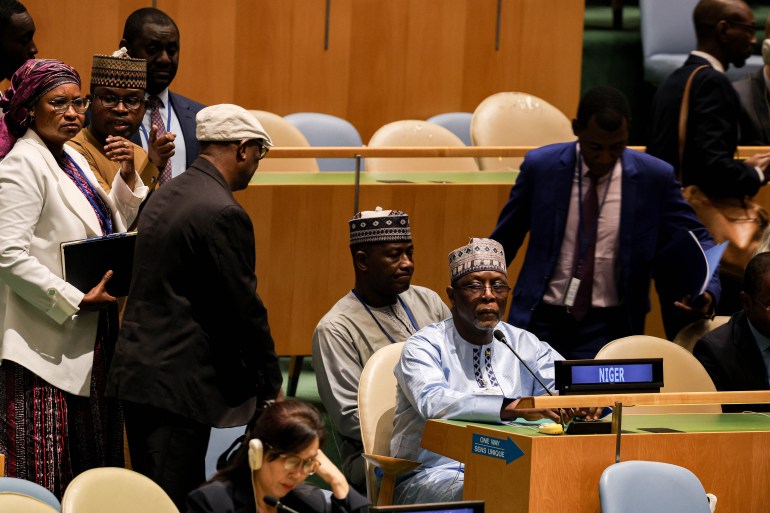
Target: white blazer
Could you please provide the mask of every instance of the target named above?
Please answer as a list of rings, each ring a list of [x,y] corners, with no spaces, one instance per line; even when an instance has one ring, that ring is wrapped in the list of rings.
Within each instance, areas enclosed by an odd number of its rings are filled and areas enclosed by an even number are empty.
[[[33,130],[28,130],[0,163],[0,360],[11,360],[25,367],[51,384],[72,394],[88,397],[98,318],[98,312],[78,312],[78,306],[87,291],[81,291],[64,281],[60,251],[60,243],[101,235],[99,221],[89,201],[59,166],[51,153]],[[99,185],[86,160],[66,144],[64,149],[78,165],[94,188],[112,211],[114,232],[124,232],[137,215],[140,204],[148,192],[138,175],[135,190],[131,191],[118,172],[109,195]]]

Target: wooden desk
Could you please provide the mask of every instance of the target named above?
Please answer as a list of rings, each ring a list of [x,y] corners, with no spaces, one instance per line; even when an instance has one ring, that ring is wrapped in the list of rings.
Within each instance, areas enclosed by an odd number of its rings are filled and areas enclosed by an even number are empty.
[[[599,509],[599,479],[603,470],[615,462],[615,435],[557,436],[542,435],[532,428],[431,420],[426,424],[422,447],[465,463],[465,481],[464,498],[468,500],[485,499],[487,513],[550,513],[564,509],[577,513],[597,513]],[[662,461],[686,467],[697,475],[707,492],[717,495],[720,512],[766,512],[770,503],[770,488],[766,485],[770,470],[770,418],[757,414],[679,414],[675,415],[636,415],[624,417],[621,451],[623,461],[638,460]],[[524,454],[509,463],[503,459],[473,452],[474,435],[502,441],[510,460],[518,447]],[[682,431],[678,433],[649,433],[640,429],[661,427]]]

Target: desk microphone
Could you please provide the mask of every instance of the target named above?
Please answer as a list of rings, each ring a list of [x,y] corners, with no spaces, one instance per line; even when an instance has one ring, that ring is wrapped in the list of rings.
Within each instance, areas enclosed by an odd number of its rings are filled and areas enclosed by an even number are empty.
[[[494,330],[493,334],[494,338],[498,340],[510,350],[519,361],[543,388],[550,397],[554,395],[551,391],[540,379],[533,371],[528,365],[518,354],[514,349],[511,344],[508,343],[503,332],[499,328]]]
[[[266,495],[263,500],[267,505],[275,507],[280,511],[284,511],[287,513],[298,513],[297,511],[287,506],[282,503],[274,496]]]

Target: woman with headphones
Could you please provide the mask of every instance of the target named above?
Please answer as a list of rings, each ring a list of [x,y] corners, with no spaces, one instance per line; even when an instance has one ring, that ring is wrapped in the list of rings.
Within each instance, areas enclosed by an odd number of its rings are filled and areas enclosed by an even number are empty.
[[[188,495],[188,513],[275,513],[279,510],[302,513],[356,513],[369,505],[369,501],[350,487],[340,470],[320,451],[325,439],[325,430],[319,411],[309,404],[294,399],[268,403],[257,415],[235,455],[227,466],[215,475],[212,480]],[[332,496],[330,502],[320,488],[302,482],[314,473],[330,485]]]

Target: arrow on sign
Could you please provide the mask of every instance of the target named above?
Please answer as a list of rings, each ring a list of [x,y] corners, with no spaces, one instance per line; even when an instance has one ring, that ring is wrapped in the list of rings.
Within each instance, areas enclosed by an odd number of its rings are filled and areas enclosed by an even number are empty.
[[[473,434],[472,449],[473,453],[504,460],[509,464],[524,455],[522,449],[517,446],[513,440],[509,436],[505,439],[497,438],[479,434]]]

